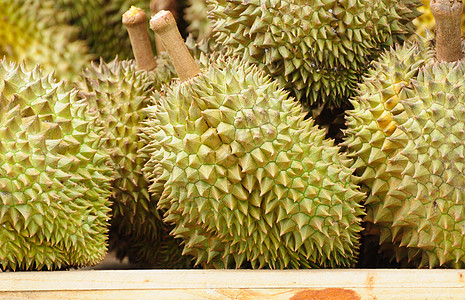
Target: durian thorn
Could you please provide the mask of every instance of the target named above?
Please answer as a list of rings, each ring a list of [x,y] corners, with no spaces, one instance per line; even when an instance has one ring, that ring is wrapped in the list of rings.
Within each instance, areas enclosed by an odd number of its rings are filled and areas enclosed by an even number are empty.
[[[157,13],[162,10],[166,10],[171,11],[176,20],[179,20],[177,10],[177,1],[175,0],[152,0],[150,3],[150,8],[151,16],[155,15]],[[156,51],[159,56],[161,52],[162,52],[166,51],[160,39],[156,37],[155,40]]]
[[[430,4],[430,8],[435,20],[436,26],[435,35],[436,33],[436,45],[437,59],[440,61],[450,62],[462,60],[461,33],[461,19],[463,8],[462,0],[431,0]]]
[[[144,11],[139,8],[133,6],[122,15],[122,22],[126,27],[128,32],[136,63],[138,70],[145,70],[150,71],[156,67],[156,61],[152,49],[146,25],[146,15]]]
[[[175,19],[171,12],[163,10],[153,15],[150,21],[150,27],[158,36],[161,40],[176,70],[181,81],[185,81],[196,76],[201,71],[189,52],[179,32]]]

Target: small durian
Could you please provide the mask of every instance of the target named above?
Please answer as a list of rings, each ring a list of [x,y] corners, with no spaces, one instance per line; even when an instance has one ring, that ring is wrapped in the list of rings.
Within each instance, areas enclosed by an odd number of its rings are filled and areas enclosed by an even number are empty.
[[[465,47],[460,38],[460,19],[462,11],[462,1],[436,0],[431,5],[436,21],[436,46],[431,36],[422,37],[384,53],[359,87],[359,95],[351,100],[354,107],[347,115],[347,138],[345,142],[350,157],[354,158],[354,167],[367,196],[366,204],[367,214],[365,220],[372,228],[369,233],[378,238],[381,251],[404,265],[433,268],[438,267],[465,268],[465,122],[465,60],[461,57]]]
[[[85,99],[78,96],[78,92],[64,82],[55,80],[54,74],[43,76],[39,66],[28,72],[25,66],[0,60],[0,268],[4,270],[47,270],[93,265],[99,263],[106,255],[110,212],[110,200],[112,171],[109,165],[109,154],[102,150],[101,130],[97,125],[95,115],[90,112]]]
[[[297,0],[208,0],[209,16],[213,21],[213,30],[216,41],[229,47],[229,54],[243,56],[278,80],[280,86],[291,91],[295,97],[308,107],[315,103],[340,106],[346,104],[349,97],[354,95],[356,87],[372,60],[378,57],[382,50],[406,39],[415,29],[411,21],[420,14],[416,8],[422,3],[418,0],[321,0],[317,1]]]
[[[205,267],[225,268],[249,266],[253,268],[295,268],[352,266],[357,257],[360,222],[363,211],[360,203],[365,197],[358,189],[347,159],[331,141],[324,139],[324,131],[317,128],[311,119],[305,119],[300,104],[288,97],[288,93],[278,87],[278,83],[255,66],[238,58],[217,57],[207,70],[200,71],[184,45],[170,12],[162,11],[152,17],[150,26],[160,36],[181,80],[171,85],[150,109],[151,118],[145,122],[152,143],[144,149],[151,157],[144,169],[152,183],[150,191],[161,195],[158,205],[161,210],[165,210],[164,221],[175,225],[170,234],[183,239],[184,254],[194,256],[196,264]]]
[[[105,141],[101,146],[110,153],[112,164],[116,174],[113,181],[112,206],[113,216],[111,221],[110,250],[115,250],[118,257],[128,256],[130,262],[147,267],[153,267],[159,264],[160,257],[154,253],[158,253],[162,239],[166,236],[163,232],[168,231],[167,227],[162,221],[157,208],[158,197],[150,195],[148,191],[149,182],[142,173],[142,168],[148,158],[143,154],[139,154],[138,150],[145,146],[146,141],[139,137],[142,122],[146,117],[145,109],[150,103],[152,94],[161,88],[162,84],[167,82],[177,75],[167,57],[161,56],[157,61],[153,55],[147,31],[147,24],[145,13],[139,8],[133,6],[123,16],[123,24],[127,27],[136,59],[121,61],[116,58],[111,63],[105,63],[102,59],[99,64],[94,63],[82,73],[82,79],[76,84],[80,91],[86,96],[90,109],[96,111],[104,131],[103,136]],[[154,248],[152,254],[141,251],[141,245]]]
[[[26,62],[27,66],[31,68],[38,64],[48,73],[54,71],[58,79],[75,80],[83,68],[94,58],[88,53],[88,49],[84,41],[78,40],[78,28],[67,24],[64,20],[63,13],[54,8],[54,0],[0,0],[0,58],[4,57],[8,60],[18,63]]]

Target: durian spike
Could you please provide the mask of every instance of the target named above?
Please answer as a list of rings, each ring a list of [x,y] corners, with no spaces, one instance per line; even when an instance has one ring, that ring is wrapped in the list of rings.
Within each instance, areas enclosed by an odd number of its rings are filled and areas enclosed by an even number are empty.
[[[462,0],[431,0],[430,4],[430,8],[436,23],[436,43],[437,59],[440,61],[444,61],[451,62],[460,60],[462,58],[461,35],[461,17],[463,9],[463,5]]]
[[[138,71],[139,70],[146,70],[148,71],[154,69],[156,66],[156,61],[152,49],[146,25],[146,15],[144,11],[139,8],[133,6],[122,15],[122,23],[126,26],[130,39]]]
[[[152,0],[150,3],[150,8],[151,16],[155,15],[157,13],[162,10],[166,10],[171,11],[176,21],[178,19],[177,10],[177,2],[172,0]],[[156,37],[155,40],[156,51],[158,55],[162,52],[166,51],[160,39]]]
[[[153,15],[150,21],[150,27],[158,36],[161,40],[176,70],[181,81],[185,81],[196,76],[201,71],[189,52],[178,30],[176,22],[172,13],[165,10],[163,10]]]

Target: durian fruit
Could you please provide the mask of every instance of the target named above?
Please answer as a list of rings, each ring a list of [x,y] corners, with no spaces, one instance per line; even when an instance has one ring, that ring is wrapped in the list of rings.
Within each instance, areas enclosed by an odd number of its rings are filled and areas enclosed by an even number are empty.
[[[0,268],[4,270],[26,270],[57,269],[97,264],[102,260],[107,250],[107,236],[110,214],[110,204],[109,198],[113,173],[108,165],[109,154],[102,150],[101,130],[96,124],[96,116],[90,112],[84,99],[78,96],[77,91],[68,86],[65,82],[57,81],[53,75],[42,75],[39,66],[28,72],[24,64],[18,65],[1,60],[0,67]]]
[[[199,41],[209,39],[213,42],[214,40],[212,37],[212,22],[208,19],[207,10],[207,0],[187,0],[187,6],[184,11],[184,18],[188,24],[187,30],[192,36],[195,40]]]
[[[66,13],[65,18],[69,24],[73,24],[80,28],[80,38],[87,41],[91,52],[107,61],[111,61],[117,56],[121,59],[128,59],[133,58],[131,48],[127,34],[121,23],[121,15],[133,5],[140,7],[145,11],[149,10],[149,0],[81,0],[77,1],[73,0],[56,0],[55,6]]]
[[[295,0],[209,0],[209,16],[214,20],[213,30],[218,42],[228,46],[231,54],[245,57],[279,81],[280,86],[287,89],[306,106],[316,103],[340,106],[345,104],[346,100],[353,95],[357,84],[373,59],[377,58],[380,52],[396,43],[405,40],[415,29],[411,21],[420,14],[416,8],[421,4],[419,0],[321,0],[317,1]]]
[[[89,54],[85,42],[77,39],[78,29],[68,25],[63,21],[64,17],[62,13],[54,8],[54,0],[0,0],[0,58],[5,56],[7,60],[20,63],[24,60],[30,68],[39,63],[46,72],[55,71],[56,75],[61,79],[73,80],[77,78],[82,68],[89,63],[93,57]]]
[[[184,240],[184,253],[195,257],[196,264],[206,267],[225,268],[249,265],[254,268],[282,268],[351,266],[356,260],[361,217],[364,211],[359,203],[364,197],[357,189],[348,160],[330,140],[325,140],[323,131],[314,126],[312,119],[305,119],[300,106],[266,74],[246,61],[219,56],[207,70],[200,71],[196,66],[182,75],[178,66],[190,66],[193,62],[192,57],[178,56],[183,46],[173,18],[168,12],[160,12],[151,18],[151,27],[160,35],[182,81],[172,84],[154,106],[149,107],[152,117],[145,123],[152,142],[144,149],[151,157],[144,169],[152,183],[150,191],[161,194],[158,207],[166,211],[164,221],[175,225],[171,234]]]
[[[443,60],[444,51],[455,50],[456,57],[460,57],[465,46],[460,42],[460,16],[462,9],[461,1],[436,1],[435,7],[442,5],[455,13],[443,13],[446,19],[455,21],[454,26],[447,29],[437,19],[437,47],[430,36],[406,43],[382,55],[359,87],[360,93],[351,101],[355,108],[347,113],[348,128],[345,144],[355,162],[353,166],[367,194],[366,206],[367,215],[365,220],[372,229],[369,233],[380,239],[381,251],[404,265],[423,267],[465,267],[465,195],[464,188],[465,96],[465,61],[452,59]],[[455,39],[439,39],[451,31],[456,34]]]
[[[435,27],[434,18],[431,12],[429,5],[430,0],[421,0],[421,1],[423,5],[419,8],[418,9],[422,14],[413,21],[416,27],[416,32],[424,37],[426,29],[427,30],[435,32],[434,31]],[[461,26],[463,32],[465,29],[465,16],[465,11],[463,11],[462,13],[462,17]]]
[[[149,183],[142,173],[142,167],[148,159],[146,155],[137,153],[145,144],[145,140],[139,137],[141,123],[146,117],[145,108],[150,104],[150,96],[160,88],[162,83],[167,82],[177,74],[165,54],[155,61],[148,38],[145,14],[140,8],[132,7],[123,16],[123,22],[127,27],[133,42],[138,41],[138,44],[133,44],[136,60],[122,61],[115,59],[111,63],[106,63],[102,60],[98,65],[94,63],[84,71],[78,87],[88,100],[90,108],[97,112],[104,131],[105,143],[101,146],[110,152],[113,167],[117,174],[113,182],[112,205],[113,216],[111,221],[110,244],[110,249],[115,250],[118,257],[123,258],[127,256],[130,262],[145,267],[172,267],[168,265],[161,265],[162,260],[168,261],[164,256],[174,259],[178,259],[180,255],[174,255],[172,251],[177,251],[172,237],[168,237],[168,227],[162,222],[160,214],[157,209],[158,197],[149,195],[148,189]],[[172,244],[171,253],[161,251],[162,245]]]
[[[102,124],[105,128],[104,136],[106,141],[102,146],[110,152],[113,167],[116,172],[111,199],[113,203],[110,236],[110,250],[114,251],[119,259],[127,257],[130,263],[146,268],[190,268],[190,258],[181,257],[180,242],[167,234],[170,229],[167,224],[163,223],[161,215],[157,208],[158,195],[149,195],[148,189],[149,183],[142,173],[142,167],[148,159],[146,155],[138,152],[146,143],[143,139],[138,137],[140,133],[140,124],[146,117],[144,110],[149,104],[151,95],[160,88],[161,83],[168,82],[170,78],[175,76],[174,70],[165,56],[161,56],[157,61],[157,67],[150,72],[136,69],[135,61],[120,61],[116,59],[110,63],[100,62],[85,70],[79,87],[90,102],[90,107],[97,111]]]

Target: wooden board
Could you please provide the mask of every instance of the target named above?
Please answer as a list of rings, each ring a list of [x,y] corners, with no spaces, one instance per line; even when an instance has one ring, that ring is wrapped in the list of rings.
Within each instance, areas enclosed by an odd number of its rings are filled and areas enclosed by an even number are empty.
[[[12,272],[0,273],[0,299],[183,299],[328,299],[465,299],[465,270],[413,270],[405,269],[373,270],[341,269],[339,270],[114,270],[110,271],[94,270],[42,272]]]

